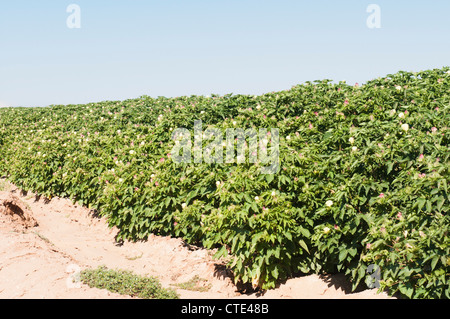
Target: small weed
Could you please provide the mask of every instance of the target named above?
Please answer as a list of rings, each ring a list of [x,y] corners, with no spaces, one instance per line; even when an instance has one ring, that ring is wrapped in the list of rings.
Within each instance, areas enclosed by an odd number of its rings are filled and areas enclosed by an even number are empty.
[[[103,289],[123,295],[128,295],[133,297],[137,297],[145,299],[178,299],[179,297],[173,289],[166,289],[162,287],[158,279],[154,277],[145,277],[134,274],[130,271],[122,270],[110,270],[103,266],[96,269],[87,269],[82,271],[80,278],[82,282],[92,287]]]
[[[125,258],[132,261],[135,260],[140,259],[143,255],[143,253],[140,254],[140,255],[132,257],[127,257]]]
[[[197,275],[190,280],[184,283],[174,284],[176,286],[182,289],[187,290],[194,291],[207,292],[212,287],[211,283],[208,283],[206,279],[201,278]]]
[[[34,232],[33,233],[45,242],[53,246],[54,246],[53,244],[48,238],[41,234],[36,231]]]

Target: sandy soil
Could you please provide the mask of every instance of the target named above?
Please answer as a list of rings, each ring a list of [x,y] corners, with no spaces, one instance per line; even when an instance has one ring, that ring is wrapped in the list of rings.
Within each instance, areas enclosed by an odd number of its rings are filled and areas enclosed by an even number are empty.
[[[0,299],[27,298],[35,299],[48,298],[57,299],[130,298],[103,290],[91,288],[81,283],[71,281],[77,271],[102,265],[112,269],[126,269],[142,275],[157,276],[164,287],[171,287],[176,289],[181,298],[195,299],[200,298],[283,298],[306,299],[329,298],[389,298],[385,293],[377,294],[375,290],[367,290],[355,293],[350,292],[350,285],[341,274],[323,277],[311,275],[289,279],[276,289],[268,291],[263,295],[257,294],[240,294],[222,263],[212,258],[214,252],[185,245],[182,240],[168,237],[152,236],[145,242],[132,243],[126,241],[119,247],[114,240],[117,230],[108,228],[105,220],[94,216],[90,210],[79,206],[66,199],[55,198],[46,203],[43,199],[36,200],[34,194],[23,194],[15,187],[4,180],[0,180],[0,269]],[[206,280],[201,283],[210,287],[208,291],[194,291],[177,288],[175,284],[188,281],[197,275]],[[9,200],[15,200],[20,203],[22,213],[9,210],[2,204]]]

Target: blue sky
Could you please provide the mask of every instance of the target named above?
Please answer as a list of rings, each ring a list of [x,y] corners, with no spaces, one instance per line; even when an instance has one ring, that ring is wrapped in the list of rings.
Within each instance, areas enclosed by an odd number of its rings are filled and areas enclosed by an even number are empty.
[[[416,71],[450,65],[450,0],[425,1],[421,0],[341,0],[318,0],[314,1],[288,0],[267,1],[261,0],[113,0],[107,1],[93,0],[49,1],[16,0],[0,2],[0,106],[44,106],[52,104],[71,104],[134,98],[144,95],[155,96],[168,96],[222,94],[232,93],[257,94],[286,89],[309,80],[325,79],[363,83],[371,79],[401,70]],[[381,9],[381,29],[369,29],[365,22],[370,14],[365,11],[369,4],[377,4]],[[67,6],[73,3],[81,7],[81,29],[67,28]]]

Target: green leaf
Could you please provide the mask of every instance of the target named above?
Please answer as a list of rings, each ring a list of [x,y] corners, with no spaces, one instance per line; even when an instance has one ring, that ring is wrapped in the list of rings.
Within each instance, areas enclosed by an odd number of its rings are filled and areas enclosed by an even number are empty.
[[[342,262],[347,256],[348,252],[345,248],[343,251],[342,249],[340,253],[339,254],[339,262]]]
[[[432,204],[430,200],[427,200],[426,203],[426,211],[430,213],[432,212]]]
[[[267,174],[265,175],[266,177],[266,181],[270,184],[273,180],[275,176],[274,174]]]
[[[227,246],[222,246],[221,249],[220,249],[214,254],[214,258],[218,259],[222,257],[226,257],[228,254],[226,247]]]
[[[357,249],[353,247],[354,248],[350,248],[347,250],[349,255],[352,257],[355,257],[357,253]]]
[[[436,266],[438,261],[439,261],[439,256],[436,255],[432,260],[431,263],[431,270],[434,270]]]
[[[393,162],[389,162],[387,168],[387,174],[388,174],[392,171],[394,163]]]
[[[284,236],[290,241],[292,241],[292,236],[290,232],[284,232]]]
[[[410,298],[412,298],[412,296],[414,292],[414,290],[410,283],[409,282],[403,285],[399,285],[399,288],[400,292]]]
[[[299,243],[301,247],[309,253],[310,253],[307,245],[304,240],[300,240]]]
[[[278,279],[279,273],[278,268],[275,264],[275,266],[271,272],[272,276],[276,279]]]
[[[301,226],[299,226],[299,229],[302,235],[307,238],[311,237],[311,234],[308,229],[305,228]]]
[[[424,198],[420,198],[417,200],[417,204],[418,210],[416,211],[420,212],[424,206],[426,202],[426,199]]]

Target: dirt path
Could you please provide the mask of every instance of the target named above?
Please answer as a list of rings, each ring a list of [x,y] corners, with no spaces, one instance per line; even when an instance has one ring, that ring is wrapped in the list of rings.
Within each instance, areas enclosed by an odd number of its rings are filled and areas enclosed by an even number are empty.
[[[19,219],[0,213],[0,298],[128,298],[104,290],[94,289],[82,284],[72,284],[71,277],[78,270],[103,265],[112,269],[127,269],[139,274],[157,276],[164,287],[176,288],[181,298],[346,298],[389,298],[386,294],[376,294],[376,290],[368,290],[352,294],[348,290],[349,286],[344,277],[339,275],[323,278],[313,275],[290,279],[276,289],[259,296],[255,294],[243,295],[239,293],[219,261],[212,259],[213,252],[184,245],[182,240],[167,237],[151,236],[148,241],[135,243],[126,242],[120,246],[116,246],[114,238],[118,230],[108,228],[105,220],[93,216],[88,209],[72,204],[69,200],[56,198],[47,203],[42,200],[36,201],[34,194],[22,195],[19,190],[5,181],[0,180],[3,191],[0,191],[0,201],[13,195],[24,205],[38,226],[26,228]],[[205,279],[210,288],[207,292],[186,290],[174,287],[174,284],[186,282],[197,276]]]

